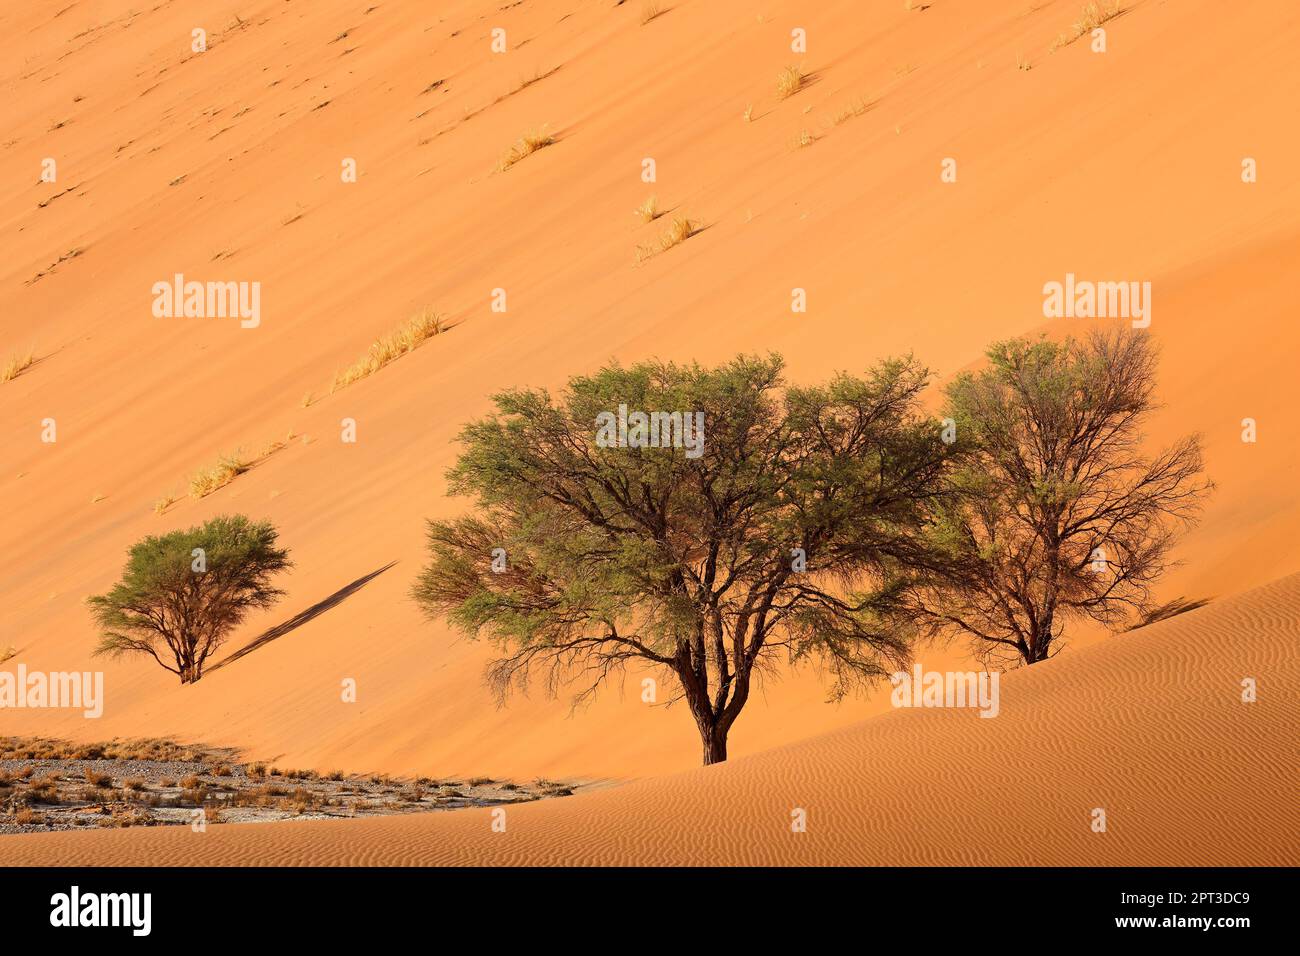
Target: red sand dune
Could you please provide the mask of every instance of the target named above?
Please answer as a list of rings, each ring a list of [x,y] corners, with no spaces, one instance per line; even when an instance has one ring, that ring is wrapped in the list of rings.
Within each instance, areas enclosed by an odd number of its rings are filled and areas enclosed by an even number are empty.
[[[260,0],[139,7],[122,0],[8,4],[0,14],[0,355],[35,345],[38,363],[1,389],[0,643],[31,669],[86,669],[95,637],[82,601],[114,581],[132,541],[234,510],[275,521],[296,562],[282,604],[248,622],[227,648],[232,653],[393,561],[397,563],[297,627],[186,688],[145,660],[104,663],[108,704],[99,722],[50,711],[6,711],[2,732],[72,737],[169,736],[237,747],[281,765],[406,773],[640,777],[692,767],[698,750],[690,717],[613,693],[570,720],[565,701],[521,700],[496,710],[479,678],[490,650],[423,621],[406,593],[422,559],[423,521],[464,507],[443,494],[457,430],[506,385],[557,385],[612,358],[723,361],[741,350],[784,352],[792,381],[811,381],[910,349],[947,377],[1001,336],[1079,327],[1041,318],[1041,285],[1066,274],[1153,282],[1153,333],[1165,352],[1153,443],[1202,430],[1217,493],[1160,597],[1225,598],[1300,569],[1293,267],[1300,258],[1299,18],[1292,0],[1136,2],[1109,25],[1109,52],[1047,47],[1078,15],[1079,0],[933,3],[911,12],[899,1],[682,0],[642,27],[639,5],[549,0],[519,4]],[[776,858],[786,804],[809,801],[814,828],[787,858],[854,843],[862,854],[1003,859],[1025,851],[1005,833],[1060,826],[1054,860],[1198,858],[1199,848],[1174,836],[1180,818],[1135,801],[1142,838],[1069,836],[1080,807],[1028,799],[1059,782],[1025,770],[1024,820],[993,815],[956,835],[944,828],[993,806],[1009,764],[968,734],[1013,735],[1044,761],[1089,722],[1149,716],[1152,740],[1117,734],[1077,771],[1103,802],[1107,783],[1134,775],[1135,794],[1187,787],[1237,766],[1227,742],[1253,718],[1238,710],[1205,751],[1185,724],[1163,730],[1137,691],[1117,690],[1128,712],[1102,712],[1125,654],[1176,699],[1164,661],[1141,650],[1217,617],[1205,614],[1089,652],[1083,634],[1055,665],[1007,681],[1026,696],[1007,717],[943,735],[960,715],[894,715],[768,760],[775,789],[752,793],[752,815],[720,824],[713,795],[751,786],[744,764],[711,771],[686,842],[699,860],[763,820],[777,835],[729,857]],[[811,673],[772,683],[735,726],[732,755],[751,754],[850,724],[887,708],[885,696],[828,707]],[[262,282],[262,324],[152,317],[150,287],[180,271],[190,278]],[[923,778],[900,729],[916,725],[965,773],[993,774],[966,808],[936,796],[933,819],[903,827],[904,795]],[[456,327],[367,380],[325,396],[332,374],[425,305],[447,312]],[[604,801],[687,800],[693,776],[519,811],[520,828],[490,849],[506,855],[536,817],[535,841]],[[253,453],[290,432],[300,437],[218,493],[153,513],[154,502],[236,446]],[[869,774],[893,795],[855,824],[826,802],[853,755],[878,746],[894,756]],[[630,215],[649,194],[709,228],[639,266],[634,252],[664,230]],[[414,834],[481,825],[478,816],[365,823],[374,839],[433,854]],[[545,124],[558,141],[501,174],[493,167],[517,136]],[[800,60],[816,81],[778,102],[776,72]],[[193,851],[282,834],[335,832],[330,826],[210,836]],[[102,834],[104,846],[180,844],[188,833]],[[1214,763],[1143,766],[1143,754],[1167,744]],[[591,835],[591,854],[629,851],[640,837]],[[1200,639],[1176,661],[1180,678],[1215,649]],[[1240,621],[1294,621],[1263,603]],[[490,54],[488,33],[505,26],[511,51]],[[1259,183],[1240,182],[1242,157],[1258,158]],[[808,290],[808,314],[790,314],[791,288]],[[42,158],[58,159],[58,182],[38,183]],[[958,159],[958,183],[939,183],[939,162]],[[1241,418],[1259,421],[1259,443],[1240,442]],[[340,680],[357,679],[359,703],[340,703]],[[789,52],[794,26],[808,30],[808,54]],[[342,158],[357,158],[359,182],[339,182]],[[1255,844],[1244,838],[1212,852],[1245,857]],[[338,441],[342,418],[358,421],[356,445]],[[208,29],[209,51],[189,52],[194,27]],[[58,443],[39,442],[45,417],[57,419]],[[1254,646],[1266,654],[1284,634],[1265,629]],[[645,156],[657,159],[658,182],[640,182]],[[506,314],[489,311],[496,287],[509,291]],[[859,99],[871,108],[837,125],[836,116]],[[958,782],[951,768],[926,786]]]

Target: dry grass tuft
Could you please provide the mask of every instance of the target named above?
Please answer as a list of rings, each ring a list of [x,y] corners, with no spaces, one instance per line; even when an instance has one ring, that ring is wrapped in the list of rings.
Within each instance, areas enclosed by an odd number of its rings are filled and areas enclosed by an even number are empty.
[[[837,111],[833,118],[834,125],[841,125],[849,120],[865,113],[871,108],[872,103],[864,97],[858,97]]]
[[[113,778],[109,775],[88,767],[84,772],[84,777],[88,783],[95,787],[105,789],[111,787]]]
[[[0,382],[12,381],[35,362],[34,350],[30,349],[24,354],[14,354],[0,369]]]
[[[215,465],[197,472],[189,480],[189,494],[195,498],[203,498],[228,484],[266,458],[285,447],[297,437],[291,430],[283,440],[272,441],[264,447],[261,453],[251,458],[245,457],[238,448],[233,454],[222,456]],[[166,495],[155,502],[154,509],[157,514],[162,515],[177,499],[170,495]]]
[[[806,77],[799,66],[786,66],[777,76],[777,93],[778,99],[785,99],[797,93],[801,89]]]
[[[228,484],[238,476],[251,469],[252,461],[241,456],[238,449],[235,453],[221,457],[216,464],[200,471],[189,479],[189,494],[195,498],[203,498]]]
[[[660,252],[664,252],[680,244],[698,232],[701,224],[684,216],[676,216],[673,221],[668,231],[663,234],[655,247],[638,247],[637,258],[639,262]]]
[[[1071,44],[1109,20],[1122,13],[1120,0],[1115,0],[1109,7],[1104,7],[1096,2],[1090,2],[1082,8],[1079,19],[1066,31],[1058,35],[1049,48],[1051,52]]]
[[[366,353],[354,363],[336,374],[330,388],[330,394],[373,374],[392,362],[417,348],[426,341],[444,330],[443,317],[434,311],[427,309],[408,320],[407,324],[375,341]]]
[[[640,21],[643,26],[647,24],[666,11],[655,0],[645,0],[642,7]]]
[[[498,169],[503,172],[533,153],[554,143],[555,138],[542,129],[525,134],[509,149],[499,162]]]
[[[649,223],[663,214],[658,207],[656,196],[652,195],[634,210],[634,214],[644,223]]]

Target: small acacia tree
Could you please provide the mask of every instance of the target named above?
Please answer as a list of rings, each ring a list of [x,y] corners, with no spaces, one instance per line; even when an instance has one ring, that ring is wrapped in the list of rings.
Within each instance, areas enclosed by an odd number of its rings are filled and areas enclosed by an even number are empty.
[[[284,593],[270,584],[271,577],[291,566],[287,551],[276,547],[277,532],[269,522],[254,523],[239,515],[216,517],[199,527],[146,538],[132,547],[122,578],[107,594],[92,596],[87,602],[103,633],[95,654],[143,653],[150,656],[165,669],[179,675],[182,685],[200,680],[206,661],[251,609],[269,607]]]
[[[728,734],[749,698],[755,677],[775,652],[823,663],[832,679],[832,698],[907,664],[909,636],[881,619],[897,598],[901,566],[921,554],[919,528],[947,455],[936,421],[925,420],[915,408],[927,374],[910,360],[885,362],[863,378],[840,376],[824,387],[782,389],[780,357],[742,358],[715,370],[651,362],[574,379],[558,404],[541,391],[514,391],[495,396],[497,414],[466,426],[460,437],[466,448],[449,474],[452,491],[477,498],[477,514],[428,524],[431,561],[414,586],[413,596],[431,617],[444,615],[472,636],[486,632],[506,654],[489,666],[488,679],[501,701],[539,669],[551,694],[568,681],[577,681],[576,705],[632,660],[666,671],[697,723],[706,765],[726,759]],[[674,447],[661,429],[657,446],[635,423],[636,411],[680,413],[677,422],[703,421],[703,445]],[[627,440],[610,442],[602,430],[616,414],[628,418]]]
[[[1142,428],[1152,409],[1158,355],[1148,335],[1127,329],[1057,342],[1021,339],[993,345],[986,369],[958,376],[948,387],[946,415],[955,422],[958,440],[943,494],[934,498],[929,536],[939,574],[928,575],[906,604],[907,613],[928,618],[937,630],[968,636],[984,662],[1034,664],[1053,655],[1068,619],[1086,617],[1113,627],[1132,614],[1150,611],[1151,586],[1167,567],[1170,547],[1193,520],[1212,484],[1203,478],[1200,438],[1189,435],[1148,457],[1142,453]]]

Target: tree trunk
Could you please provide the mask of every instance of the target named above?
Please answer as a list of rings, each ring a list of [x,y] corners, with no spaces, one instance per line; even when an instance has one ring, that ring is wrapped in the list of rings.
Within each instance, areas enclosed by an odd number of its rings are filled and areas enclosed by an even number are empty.
[[[1025,663],[1029,665],[1048,659],[1052,638],[1052,617],[1048,614],[1045,623],[1040,624],[1028,648],[1028,652],[1025,656]]]
[[[719,715],[715,713],[708,695],[707,674],[701,674],[692,666],[693,659],[684,644],[679,654],[679,665],[675,670],[682,685],[684,695],[700,734],[702,745],[703,765],[709,765],[726,761],[726,750],[727,730],[719,728]]]
[[[701,733],[703,748],[703,765],[710,765],[723,762],[727,759],[727,745],[726,734],[715,727],[701,728]]]

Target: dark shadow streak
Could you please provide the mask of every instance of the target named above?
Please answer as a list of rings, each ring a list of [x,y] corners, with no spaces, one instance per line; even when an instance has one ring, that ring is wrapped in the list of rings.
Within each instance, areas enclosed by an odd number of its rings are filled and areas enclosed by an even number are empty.
[[[285,635],[336,606],[378,576],[394,566],[398,562],[394,561],[352,582],[321,601],[315,604],[286,621],[269,629],[241,648],[207,669],[208,674],[227,665]]]

